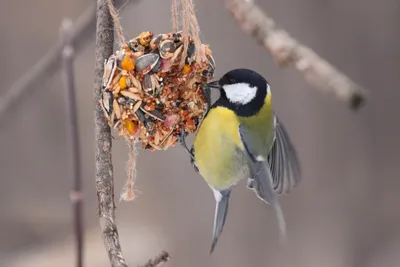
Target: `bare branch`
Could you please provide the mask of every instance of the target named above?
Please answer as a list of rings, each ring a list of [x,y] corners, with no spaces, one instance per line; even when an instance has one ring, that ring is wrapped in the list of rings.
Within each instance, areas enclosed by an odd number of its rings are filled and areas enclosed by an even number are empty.
[[[94,96],[96,105],[95,108],[95,131],[96,149],[95,153],[96,161],[96,184],[99,206],[99,211],[100,223],[102,230],[102,235],[105,247],[107,251],[110,262],[113,267],[119,266],[126,267],[127,265],[123,256],[116,224],[115,217],[114,188],[114,181],[112,159],[112,149],[111,130],[104,116],[102,109],[99,104],[102,91],[102,81],[104,69],[104,62],[111,56],[113,52],[114,34],[113,21],[109,11],[107,0],[97,0],[96,46],[95,55],[95,73]]]
[[[62,43],[59,41],[49,49],[47,53],[31,68],[7,90],[4,96],[0,98],[0,120],[4,119],[5,115],[10,108],[17,106],[21,99],[31,93],[35,90],[43,87],[43,82],[54,75],[58,70],[60,66]],[[96,4],[93,3],[80,15],[74,24],[72,33],[71,34],[71,40],[76,52],[80,51],[92,37],[95,31],[96,9]],[[118,7],[124,7],[128,0],[118,0],[115,5]]]
[[[279,66],[283,67],[292,66],[302,73],[307,82],[311,84],[322,93],[329,93],[335,96],[339,100],[346,103],[352,109],[356,110],[365,102],[367,93],[366,91],[311,50],[294,39],[285,31],[278,28],[273,20],[250,0],[225,0],[226,7],[231,13],[243,30],[254,37],[257,41],[267,49]]]
[[[73,176],[73,188],[70,195],[73,206],[74,218],[74,226],[76,241],[76,267],[83,267],[83,229],[82,210],[81,167],[80,148],[77,109],[75,93],[74,74],[73,70],[74,50],[72,43],[72,21],[68,19],[63,21],[60,31],[61,35],[60,41],[63,45],[62,56],[63,74],[64,84],[65,86],[66,102],[70,132],[70,142],[71,152]]]
[[[153,259],[151,259],[145,264],[139,267],[157,267],[166,262],[170,260],[170,257],[168,252],[164,251],[163,250],[160,254]]]

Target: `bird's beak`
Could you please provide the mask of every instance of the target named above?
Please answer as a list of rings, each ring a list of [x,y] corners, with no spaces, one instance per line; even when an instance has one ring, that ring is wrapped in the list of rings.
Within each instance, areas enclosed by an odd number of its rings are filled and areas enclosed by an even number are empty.
[[[212,82],[211,82],[206,85],[210,88],[216,89],[220,89],[219,81],[217,80]]]

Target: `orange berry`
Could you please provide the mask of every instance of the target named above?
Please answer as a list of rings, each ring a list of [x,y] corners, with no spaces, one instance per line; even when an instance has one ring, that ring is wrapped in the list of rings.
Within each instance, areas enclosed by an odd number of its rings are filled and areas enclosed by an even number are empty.
[[[130,134],[132,135],[136,134],[137,130],[137,125],[132,121],[128,119],[126,119],[124,123],[125,127]]]
[[[190,72],[191,71],[191,67],[189,65],[185,65],[183,68],[184,75],[185,74],[186,74]]]
[[[135,63],[133,59],[128,55],[125,55],[125,56],[121,63],[122,68],[127,71],[133,71],[135,67],[134,63]]]
[[[194,120],[190,119],[186,121],[186,125],[189,126],[194,126],[195,122],[194,124]]]
[[[127,80],[126,76],[122,76],[119,81],[119,85],[121,89],[125,89],[127,87],[127,83],[126,78]]]

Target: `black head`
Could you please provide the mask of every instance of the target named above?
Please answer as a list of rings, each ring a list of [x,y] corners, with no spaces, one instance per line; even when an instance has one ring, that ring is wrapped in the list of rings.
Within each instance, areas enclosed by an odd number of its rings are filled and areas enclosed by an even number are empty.
[[[240,116],[251,116],[256,114],[261,109],[264,104],[265,98],[269,92],[269,86],[266,79],[255,71],[248,69],[235,69],[226,73],[219,81],[210,83],[209,86],[212,88],[218,88],[221,92],[220,97],[214,105],[228,107],[236,112]]]

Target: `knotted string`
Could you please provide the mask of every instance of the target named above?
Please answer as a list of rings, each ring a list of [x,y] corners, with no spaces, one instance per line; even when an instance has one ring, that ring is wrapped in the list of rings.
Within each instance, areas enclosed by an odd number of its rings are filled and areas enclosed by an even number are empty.
[[[179,30],[179,25],[181,25],[183,40],[183,50],[182,55],[186,55],[188,50],[189,41],[188,36],[190,34],[192,38],[196,48],[196,61],[199,61],[199,53],[197,53],[201,46],[201,42],[199,36],[199,25],[195,13],[193,0],[172,0],[172,23],[173,31],[176,32]],[[183,68],[185,61],[185,56],[181,57],[180,67]]]

